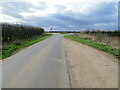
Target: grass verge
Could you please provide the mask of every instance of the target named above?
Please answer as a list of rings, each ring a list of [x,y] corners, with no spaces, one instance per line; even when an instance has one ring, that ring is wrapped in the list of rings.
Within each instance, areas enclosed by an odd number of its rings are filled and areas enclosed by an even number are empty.
[[[17,45],[13,44],[10,45],[6,47],[2,48],[2,59],[6,58],[12,55],[17,51],[21,49],[29,46],[39,42],[43,40],[52,36],[54,35],[52,34],[48,34],[50,35],[45,35],[38,38],[26,41],[24,41]]]
[[[75,41],[79,42],[83,44],[85,44],[92,47],[96,48],[96,49],[104,51],[110,53],[115,56],[119,59],[120,59],[120,50],[117,49],[110,46],[111,45],[106,45],[93,40],[87,39],[89,38],[84,38],[79,36],[67,35],[64,36],[64,37]]]

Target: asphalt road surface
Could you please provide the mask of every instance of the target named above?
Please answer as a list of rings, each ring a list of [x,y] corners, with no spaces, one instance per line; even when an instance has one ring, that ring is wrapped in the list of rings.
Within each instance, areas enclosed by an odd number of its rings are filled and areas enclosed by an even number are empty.
[[[56,35],[45,40],[31,46],[22,50],[18,53],[2,61],[2,81],[3,79],[2,86],[4,88],[69,88],[73,87],[84,88],[98,88],[100,87],[107,88],[111,87],[116,88],[118,87],[118,68],[117,63],[114,58],[110,58],[113,57],[103,53],[98,53],[99,51],[90,47],[85,46],[73,41],[68,40],[63,38],[61,34],[54,34]],[[90,60],[93,59],[92,61]]]
[[[66,63],[62,44],[62,37],[60,34],[56,34],[56,35],[45,40],[41,42],[31,46],[10,57],[3,61],[3,88],[58,88],[62,87],[65,88],[69,88],[70,86]]]

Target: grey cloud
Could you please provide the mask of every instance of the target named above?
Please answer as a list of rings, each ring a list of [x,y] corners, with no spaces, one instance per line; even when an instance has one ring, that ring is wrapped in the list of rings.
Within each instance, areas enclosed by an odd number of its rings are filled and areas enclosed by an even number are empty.
[[[32,5],[24,3],[20,3],[20,2],[18,3],[9,4],[4,5],[3,13],[7,14],[11,16],[20,18],[22,17],[23,24],[28,24],[28,23],[34,26],[37,26],[46,27],[46,28],[51,26],[58,30],[79,30],[84,28],[87,29],[106,29],[104,30],[111,29],[109,30],[117,29],[117,23],[118,19],[117,18],[118,16],[116,15],[117,11],[117,3],[111,2],[113,3],[102,3],[97,6],[95,10],[88,14],[88,15],[84,13],[84,14],[76,12],[70,11],[72,10],[66,11],[66,7],[61,5],[56,5],[55,8],[57,12],[56,14],[52,14],[47,16],[39,17],[35,16],[23,17],[19,15],[19,13],[24,11],[26,12],[30,12],[29,8],[31,8],[39,10],[43,10],[48,8],[46,3],[42,2],[39,3],[39,6],[36,7]],[[64,10],[64,12],[59,12],[62,10]],[[100,24],[96,26],[95,24]],[[108,24],[109,25],[104,25],[104,24]]]
[[[115,14],[117,13],[117,9],[116,7],[117,3],[111,2],[113,3],[101,3],[100,6],[97,7],[96,10],[91,13],[90,13],[87,15],[83,15],[80,13],[74,13],[70,11],[71,12],[66,12],[63,14],[55,14],[52,16],[60,20],[61,20],[69,25],[77,25],[75,26],[79,25],[83,25],[87,27],[88,27],[88,25],[94,26],[94,24],[105,24],[116,23],[117,26],[117,21],[118,21],[117,17],[119,17]],[[77,14],[77,18],[76,16]],[[114,28],[116,28],[115,26]]]
[[[30,11],[29,8],[32,7],[32,4],[23,2],[6,2],[2,3],[2,13],[5,14],[6,14],[15,18],[22,18],[22,16],[18,13],[25,11],[26,12]]]
[[[39,2],[39,6],[34,9],[43,10],[44,10],[48,8],[47,4],[44,2]]]
[[[66,7],[62,5],[55,5],[56,10],[62,10],[66,9]]]
[[[90,14],[95,13],[95,15],[100,16],[108,15],[111,14],[109,15],[114,14],[117,12],[118,4],[117,2],[113,2],[105,3],[107,2],[103,2],[97,6],[98,8],[94,10],[96,11],[90,12],[92,13]],[[93,16],[94,16],[94,15],[93,14]]]
[[[5,14],[6,14],[15,18],[23,18],[23,16],[19,14],[22,12],[31,12],[33,11],[29,9],[31,8],[39,10],[46,10],[44,9],[48,8],[46,4],[47,3],[41,2],[39,3],[38,7],[31,4],[32,3],[24,2],[3,2],[2,5],[2,13]]]
[[[23,19],[23,21],[30,22],[35,25],[44,26],[48,27],[49,26],[65,26],[65,23],[62,21],[56,18],[51,15],[49,16],[42,17],[34,16],[30,16],[26,18]]]

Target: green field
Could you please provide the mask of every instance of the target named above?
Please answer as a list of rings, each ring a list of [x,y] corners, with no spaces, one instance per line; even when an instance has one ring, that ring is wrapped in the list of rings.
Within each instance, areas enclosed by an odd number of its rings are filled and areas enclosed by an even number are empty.
[[[91,40],[87,38],[83,38],[79,36],[69,35],[65,35],[64,37],[75,41],[80,42],[80,43],[85,44],[89,46],[93,47],[100,50],[110,53],[118,58],[120,58],[120,50],[117,49],[110,46],[111,45],[106,45],[93,40]]]
[[[3,59],[8,57],[12,55],[16,52],[21,49],[29,46],[39,42],[43,40],[52,36],[54,35],[52,34],[48,34],[46,35],[42,35],[38,38],[26,41],[24,41],[19,44],[12,44],[7,46],[3,48],[2,49],[2,56],[1,55],[0,57],[2,57],[2,60]]]

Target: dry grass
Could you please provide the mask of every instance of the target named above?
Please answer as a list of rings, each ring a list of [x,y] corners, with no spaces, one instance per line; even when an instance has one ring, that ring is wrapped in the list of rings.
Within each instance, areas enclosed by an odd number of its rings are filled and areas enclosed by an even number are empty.
[[[92,40],[94,40],[101,43],[108,45],[109,45],[115,48],[119,48],[119,43],[118,42],[120,38],[120,36],[114,36],[100,35],[95,35],[82,33],[80,33],[75,35],[80,36],[84,38],[88,38]]]

